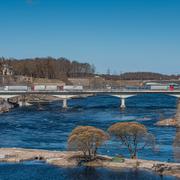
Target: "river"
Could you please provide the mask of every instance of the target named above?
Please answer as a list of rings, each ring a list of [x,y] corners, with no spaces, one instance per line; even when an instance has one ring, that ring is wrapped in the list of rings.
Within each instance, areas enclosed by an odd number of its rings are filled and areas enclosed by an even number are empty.
[[[174,162],[178,161],[174,158],[173,149],[173,143],[176,131],[176,128],[172,127],[158,127],[154,125],[160,118],[166,118],[173,117],[176,112],[176,105],[177,99],[173,97],[164,95],[139,95],[126,100],[127,109],[121,111],[119,107],[120,100],[117,98],[109,96],[102,96],[90,97],[83,99],[75,99],[68,101],[69,108],[65,110],[61,108],[63,102],[54,102],[43,106],[43,109],[39,110],[37,106],[32,106],[14,109],[8,113],[0,115],[0,147],[15,147],[32,148],[54,150],[67,150],[67,138],[72,129],[79,125],[88,125],[95,126],[104,130],[114,123],[122,121],[136,121],[144,124],[150,132],[154,134],[156,138],[156,152],[152,152],[149,148],[137,154],[139,158]],[[127,150],[120,145],[117,141],[111,140],[106,143],[99,151],[100,153],[113,156],[119,154],[129,157],[128,156]],[[98,174],[106,170],[97,170]],[[1,164],[0,170],[5,167]]]

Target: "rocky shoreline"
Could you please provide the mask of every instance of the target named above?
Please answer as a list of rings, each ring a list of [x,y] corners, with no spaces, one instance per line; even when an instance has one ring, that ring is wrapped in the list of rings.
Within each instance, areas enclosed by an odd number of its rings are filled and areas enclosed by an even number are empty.
[[[1,102],[0,105],[0,113],[4,113],[9,112],[10,109],[13,108],[13,105],[7,102]]]
[[[36,160],[41,160],[49,164],[61,167],[74,167],[78,166],[78,162],[77,157],[81,155],[81,153],[79,152],[65,151],[55,151],[41,150],[33,149],[13,148],[0,148],[0,162],[9,162],[18,163],[23,161]],[[145,160],[137,159],[139,160],[127,159],[123,159],[123,161],[114,161],[112,157],[99,155],[97,159],[93,161],[88,162],[84,162],[83,165],[88,166],[99,167],[103,167],[113,169],[125,169],[123,168],[130,169],[138,169],[152,171],[157,173],[161,175],[165,175],[174,176],[180,178],[180,163],[170,163],[157,161]]]
[[[33,104],[39,104],[37,105],[48,103],[53,101],[62,100],[62,99],[55,97],[47,95],[26,95],[28,96],[19,97],[21,98],[15,97],[10,99],[10,101],[5,101],[2,99],[0,99],[0,114],[3,113],[9,112],[12,108],[20,106],[20,107],[23,106],[29,106]],[[86,94],[84,95],[79,95],[72,98],[72,99],[76,99],[81,98],[79,99],[85,98],[93,95],[91,94]],[[18,101],[19,99],[19,103]]]

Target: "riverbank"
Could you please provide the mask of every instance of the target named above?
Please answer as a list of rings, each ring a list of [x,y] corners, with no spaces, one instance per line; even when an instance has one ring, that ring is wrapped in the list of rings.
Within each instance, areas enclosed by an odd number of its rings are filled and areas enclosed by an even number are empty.
[[[177,120],[174,118],[171,118],[167,119],[161,120],[155,123],[156,126],[169,127],[169,126],[176,127],[178,124]]]
[[[78,164],[77,156],[81,155],[80,152],[64,151],[56,151],[40,150],[34,149],[12,148],[0,148],[0,162],[13,162],[18,163],[23,161],[36,160],[40,160],[45,162],[49,164],[61,167],[76,167]],[[125,160],[120,162],[112,160],[114,159],[114,158],[107,156],[101,156],[100,154],[96,160],[90,162],[84,163],[82,164],[86,166],[100,167],[104,167],[112,169],[125,169],[123,168],[130,169],[139,169],[151,171],[155,172],[161,175],[167,175],[174,176],[180,178],[180,163],[169,163],[157,161],[143,160],[138,159],[138,160],[127,159],[123,159]]]

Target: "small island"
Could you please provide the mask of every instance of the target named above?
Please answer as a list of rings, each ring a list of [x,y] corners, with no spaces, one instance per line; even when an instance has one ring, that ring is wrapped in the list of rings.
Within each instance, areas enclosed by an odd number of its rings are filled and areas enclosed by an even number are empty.
[[[91,126],[79,126],[74,129],[69,136],[68,141],[68,151],[53,151],[33,149],[15,148],[0,148],[0,162],[8,162],[19,163],[25,161],[37,160],[38,161],[43,161],[46,163],[60,167],[74,167],[81,166],[102,167],[121,170],[124,169],[135,169],[151,171],[157,173],[162,176],[166,175],[173,176],[180,178],[180,163],[175,163],[146,160],[138,159],[137,155],[138,155],[139,150],[143,150],[147,146],[153,150],[154,150],[155,146],[155,139],[153,134],[149,133],[145,126],[141,124],[134,122],[120,122],[116,123],[109,127],[107,132],[95,127]],[[130,155],[129,159],[122,156],[111,157],[109,156],[97,154],[99,148],[103,143],[111,138],[111,137],[115,137],[120,143],[126,147]]]
[[[13,148],[0,148],[0,162],[21,163],[19,162],[34,160],[38,160],[43,161],[46,163],[60,167],[74,167],[78,166],[79,160],[78,162],[77,157],[82,155],[82,153],[73,151],[55,151],[41,150],[33,149]],[[125,168],[126,169],[137,169],[151,171],[155,172],[161,175],[167,175],[174,176],[180,178],[180,163],[169,163],[165,162],[155,161],[136,159],[130,159],[124,158],[122,162],[120,159],[107,156],[99,155],[98,155],[96,160],[90,161],[92,162],[87,162],[83,164],[84,166],[103,167],[113,169],[117,169],[121,170]]]

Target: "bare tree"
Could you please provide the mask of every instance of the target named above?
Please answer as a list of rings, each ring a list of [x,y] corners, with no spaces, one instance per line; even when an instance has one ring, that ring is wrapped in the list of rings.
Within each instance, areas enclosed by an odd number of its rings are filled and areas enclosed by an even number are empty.
[[[0,57],[0,70],[2,69],[2,65],[5,63],[10,65],[13,69],[15,75],[24,75],[33,77],[38,78],[45,78],[54,79],[68,77],[85,77],[94,74],[94,71],[95,67],[87,63],[80,63],[76,61],[71,61],[65,58],[60,58],[56,59],[51,57],[40,58],[28,59],[16,59],[10,58],[12,59],[6,59],[2,57],[1,59]]]
[[[91,126],[78,126],[73,130],[68,139],[68,148],[71,150],[75,150],[84,152],[83,153],[85,158],[90,160],[95,158],[97,153],[98,148],[108,139],[108,135],[102,130]]]
[[[122,122],[114,124],[108,129],[108,131],[111,135],[116,137],[128,150],[132,159],[136,159],[137,157],[137,153],[141,150],[148,146],[154,149],[155,141],[155,139],[153,135],[149,133],[148,132],[145,126],[141,124],[133,122]]]

